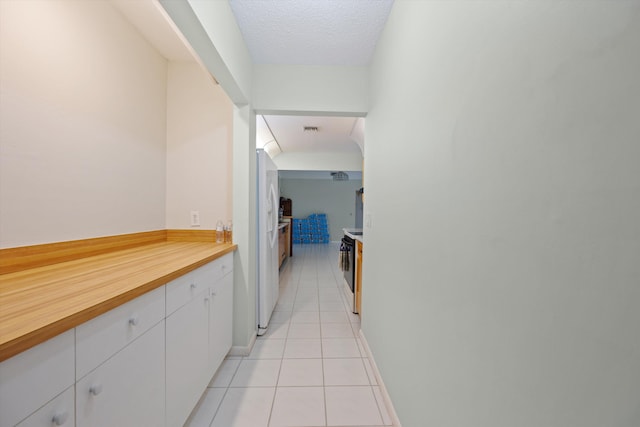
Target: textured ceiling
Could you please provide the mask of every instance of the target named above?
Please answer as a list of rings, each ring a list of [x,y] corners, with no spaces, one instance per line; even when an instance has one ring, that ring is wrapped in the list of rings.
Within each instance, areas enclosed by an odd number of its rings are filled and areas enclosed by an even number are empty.
[[[393,0],[228,0],[254,63],[261,64],[296,65],[368,65],[393,4]],[[257,126],[258,146],[268,145],[268,149],[275,150],[269,153],[276,156],[281,152],[361,152],[358,143],[358,129],[354,130],[357,118],[332,117],[275,116],[258,117]],[[318,132],[303,132],[303,126],[318,126]]]
[[[313,65],[366,65],[370,62],[374,49],[392,6],[394,0],[229,0],[230,4],[254,63],[262,64]]]

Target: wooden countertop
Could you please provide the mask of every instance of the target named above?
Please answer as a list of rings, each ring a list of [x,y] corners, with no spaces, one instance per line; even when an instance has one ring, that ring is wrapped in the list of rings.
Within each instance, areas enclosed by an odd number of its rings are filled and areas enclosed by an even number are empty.
[[[203,242],[164,241],[65,262],[0,275],[0,362],[11,357],[135,298],[236,249],[238,245]]]

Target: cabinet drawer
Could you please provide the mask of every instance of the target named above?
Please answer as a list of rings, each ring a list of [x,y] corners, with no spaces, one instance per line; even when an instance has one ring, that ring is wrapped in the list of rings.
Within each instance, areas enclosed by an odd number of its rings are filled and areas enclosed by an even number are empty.
[[[76,377],[80,379],[163,319],[165,315],[165,292],[164,287],[160,287],[81,325],[76,328]]]
[[[229,273],[233,271],[233,254],[229,253],[211,262],[200,268],[200,270],[206,274],[207,280],[210,286],[214,282],[220,279]]]
[[[227,254],[187,274],[172,281],[166,285],[166,315],[168,316],[187,303],[197,295],[212,286],[215,281],[227,274],[233,270],[233,254]]]
[[[186,304],[197,295],[200,294],[206,290],[206,285],[201,277],[201,269],[199,268],[184,275],[170,282],[166,285],[166,316],[169,316],[179,308]]]
[[[70,330],[64,333],[0,363],[0,427],[11,427],[27,417],[66,389],[74,384],[74,331]]]
[[[74,387],[70,387],[43,407],[15,427],[41,427],[64,426],[74,427],[75,423],[75,410]]]

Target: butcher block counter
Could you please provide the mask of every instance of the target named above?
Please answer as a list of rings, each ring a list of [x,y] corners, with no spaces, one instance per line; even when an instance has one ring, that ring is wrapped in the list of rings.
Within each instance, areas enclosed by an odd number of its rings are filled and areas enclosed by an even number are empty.
[[[160,239],[134,247],[112,250],[96,255],[24,269],[0,275],[0,362],[11,357],[100,315],[228,253],[234,251],[238,246],[229,243],[218,244],[207,241],[192,241],[188,238],[172,240],[167,237],[166,230],[161,230],[166,233]],[[7,250],[3,250],[2,257],[7,260]]]

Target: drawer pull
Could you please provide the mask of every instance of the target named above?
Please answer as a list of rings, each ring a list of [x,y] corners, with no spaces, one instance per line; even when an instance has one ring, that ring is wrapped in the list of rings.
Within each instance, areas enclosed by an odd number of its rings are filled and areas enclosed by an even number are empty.
[[[102,392],[103,388],[102,384],[94,384],[96,385],[92,385],[89,390],[89,393],[94,396],[97,396]]]
[[[198,287],[197,286],[195,283],[191,283],[190,286],[191,289],[194,290]]]
[[[136,315],[135,315],[129,318],[129,325],[133,326],[137,326],[139,323],[139,317]]]
[[[61,425],[65,424],[68,418],[68,412],[66,411],[64,412],[55,414],[52,419],[52,423],[57,426],[61,426]]]

